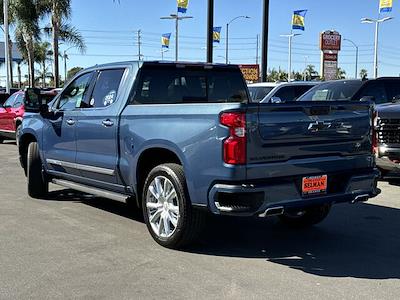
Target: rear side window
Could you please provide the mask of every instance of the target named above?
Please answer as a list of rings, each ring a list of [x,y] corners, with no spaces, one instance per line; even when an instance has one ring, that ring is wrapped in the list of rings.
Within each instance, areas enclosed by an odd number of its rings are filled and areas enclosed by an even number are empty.
[[[392,80],[386,83],[386,84],[388,100],[390,101],[392,100],[399,99],[400,97],[400,80]]]
[[[149,69],[143,68],[136,93],[133,102],[136,104],[167,104],[190,103],[216,103],[239,102],[248,102],[246,87],[240,71],[230,70],[219,70],[211,69],[207,70],[198,68],[194,69],[182,68],[165,68]]]
[[[259,102],[265,98],[272,90],[275,87],[249,87],[249,91],[251,98],[252,101],[255,102]]]
[[[374,102],[378,104],[383,103],[385,103],[389,101],[383,81],[370,81],[372,82],[367,82],[365,86],[361,92],[358,99],[355,100],[359,100],[364,97],[372,97],[374,98]]]
[[[293,101],[296,97],[296,87],[294,86],[289,86],[285,87],[285,86],[281,88],[276,92],[275,97],[279,97],[283,102],[288,102]]]
[[[111,70],[103,70],[99,72],[97,78],[91,97],[89,97],[88,103],[82,102],[80,106],[82,108],[97,108],[106,107],[116,102],[119,88],[121,81],[123,75],[125,70],[123,69],[115,69]]]
[[[351,100],[352,98],[363,85],[364,83],[361,81],[338,81],[336,82],[329,82],[323,83],[311,89],[298,99],[301,101],[323,101],[330,100],[328,101],[343,100]]]

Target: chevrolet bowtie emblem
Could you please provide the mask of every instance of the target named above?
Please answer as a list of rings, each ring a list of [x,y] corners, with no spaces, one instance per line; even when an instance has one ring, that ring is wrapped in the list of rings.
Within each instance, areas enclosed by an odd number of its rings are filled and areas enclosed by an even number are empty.
[[[316,122],[310,123],[308,127],[308,130],[312,132],[317,132],[325,129],[329,129],[332,125],[332,123],[331,122],[317,121]]]

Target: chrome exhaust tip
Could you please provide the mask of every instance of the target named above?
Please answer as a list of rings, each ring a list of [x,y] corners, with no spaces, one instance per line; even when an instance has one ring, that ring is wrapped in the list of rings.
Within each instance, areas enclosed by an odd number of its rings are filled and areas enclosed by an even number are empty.
[[[353,201],[350,202],[353,204],[360,202],[364,202],[367,201],[370,197],[370,195],[368,194],[361,194],[363,195],[359,195],[355,197]]]
[[[284,207],[272,207],[274,208],[269,208],[264,211],[263,213],[259,214],[259,217],[266,218],[264,217],[277,216],[282,215],[284,212]]]

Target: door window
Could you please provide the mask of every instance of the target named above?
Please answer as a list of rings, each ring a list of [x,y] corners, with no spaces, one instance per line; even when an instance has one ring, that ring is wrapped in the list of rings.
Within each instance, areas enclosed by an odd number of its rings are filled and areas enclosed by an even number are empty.
[[[99,108],[106,107],[116,102],[119,88],[125,69],[116,69],[112,70],[104,70],[99,72],[95,86],[92,94],[88,101],[82,101],[80,107],[83,108]]]
[[[19,94],[14,94],[10,96],[4,104],[3,106],[6,108],[7,108],[13,107],[14,104],[18,95]]]
[[[72,110],[80,106],[86,95],[91,82],[92,74],[94,73],[87,73],[75,79],[71,84],[70,83],[61,95],[58,104],[58,109],[63,110]]]
[[[18,94],[16,100],[13,105],[13,108],[18,108],[22,106],[23,104],[24,96],[22,94]]]

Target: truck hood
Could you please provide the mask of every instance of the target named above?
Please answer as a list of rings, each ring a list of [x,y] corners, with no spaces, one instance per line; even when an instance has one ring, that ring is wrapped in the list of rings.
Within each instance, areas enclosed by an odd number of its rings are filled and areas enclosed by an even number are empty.
[[[396,119],[400,119],[400,103],[384,103],[386,104],[377,105],[376,108],[378,112],[378,116],[382,118]]]

